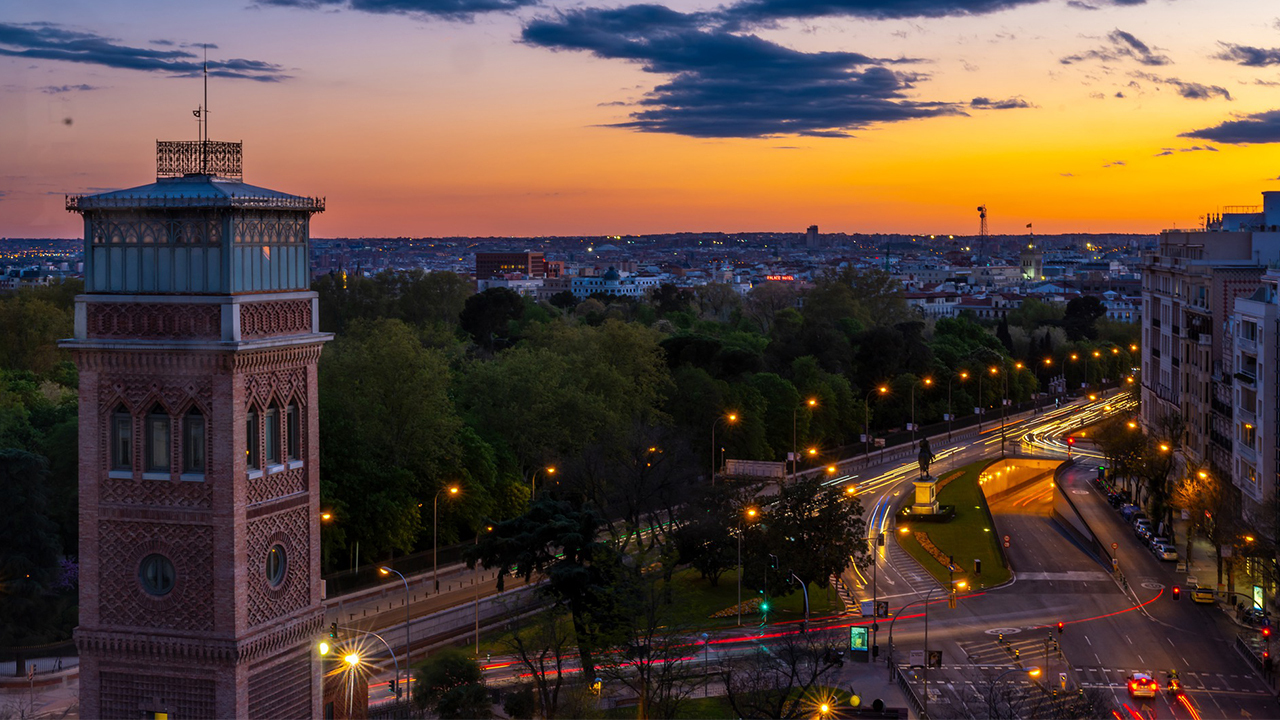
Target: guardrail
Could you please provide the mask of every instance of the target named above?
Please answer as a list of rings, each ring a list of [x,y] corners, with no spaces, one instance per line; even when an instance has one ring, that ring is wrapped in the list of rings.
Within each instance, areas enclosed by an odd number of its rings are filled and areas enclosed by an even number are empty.
[[[902,670],[902,666],[894,666],[894,671],[895,679],[911,707],[917,717],[926,717],[922,702],[917,696],[913,688]],[[927,686],[924,692],[928,692]]]

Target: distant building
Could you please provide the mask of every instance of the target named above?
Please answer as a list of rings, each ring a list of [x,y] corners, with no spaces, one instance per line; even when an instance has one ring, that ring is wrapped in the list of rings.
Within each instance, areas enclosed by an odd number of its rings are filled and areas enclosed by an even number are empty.
[[[1279,430],[1276,413],[1279,390],[1275,369],[1280,358],[1280,306],[1278,300],[1279,273],[1272,269],[1263,276],[1261,286],[1249,297],[1238,297],[1234,302],[1234,313],[1229,324],[1233,337],[1232,377],[1234,388],[1232,454],[1231,466],[1233,482],[1242,495],[1241,509],[1243,520],[1264,532],[1270,529],[1277,518],[1263,516],[1276,493],[1278,434]]]
[[[539,252],[505,253],[506,252],[488,253],[477,252],[475,258],[475,276],[478,281],[518,273],[522,274],[527,277],[546,277],[548,272],[547,263],[543,253]]]
[[[812,225],[807,228],[806,235],[806,248],[811,249],[817,249],[819,246],[818,234],[819,230],[817,225]]]
[[[1020,253],[1020,260],[1022,280],[1033,282],[1043,280],[1044,253],[1035,247],[1034,243],[1028,242],[1026,246]]]

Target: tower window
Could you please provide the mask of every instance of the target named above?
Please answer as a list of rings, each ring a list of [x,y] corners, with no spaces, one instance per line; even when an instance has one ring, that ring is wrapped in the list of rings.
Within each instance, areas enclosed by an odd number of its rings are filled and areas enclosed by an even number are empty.
[[[183,429],[183,473],[202,474],[206,472],[206,428],[204,416],[197,410],[192,409],[184,418]]]
[[[253,410],[249,410],[246,415],[246,461],[248,469],[261,469],[261,463],[259,441],[259,426],[257,413]]]
[[[297,460],[300,456],[300,417],[299,408],[296,402],[288,405],[286,411],[286,424],[287,458],[290,460]]]
[[[171,430],[170,418],[160,406],[155,406],[147,416],[146,421],[146,471],[151,472],[168,472],[170,468]]]
[[[117,470],[132,470],[132,416],[122,405],[112,413],[111,422],[111,468]]]
[[[159,597],[166,595],[173,589],[175,582],[175,570],[171,561],[165,556],[153,553],[146,556],[139,565],[139,579],[144,589],[148,594]]]
[[[280,442],[281,428],[281,420],[278,407],[273,404],[267,410],[265,414],[265,434],[266,460],[269,465],[279,464],[281,460],[281,446]]]
[[[278,543],[269,548],[266,564],[266,573],[268,581],[272,587],[277,587],[282,583],[285,578],[287,567],[287,561],[284,547]]]

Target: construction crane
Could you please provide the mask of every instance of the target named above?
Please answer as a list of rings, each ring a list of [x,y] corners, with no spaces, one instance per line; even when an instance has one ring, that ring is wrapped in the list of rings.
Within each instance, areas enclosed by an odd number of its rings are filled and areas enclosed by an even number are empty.
[[[977,258],[978,262],[984,264],[985,243],[989,234],[987,219],[987,206],[984,204],[977,207],[980,218],[979,249]]]

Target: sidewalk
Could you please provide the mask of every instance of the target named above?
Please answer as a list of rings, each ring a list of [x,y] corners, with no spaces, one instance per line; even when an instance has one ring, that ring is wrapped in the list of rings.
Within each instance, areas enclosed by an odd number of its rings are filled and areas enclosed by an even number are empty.
[[[906,709],[909,717],[916,717],[897,682],[889,681],[889,672],[883,656],[869,663],[846,662],[845,667],[839,671],[837,685],[858,695],[861,699],[860,708],[869,710],[876,699],[882,700],[885,708],[895,708]]]

